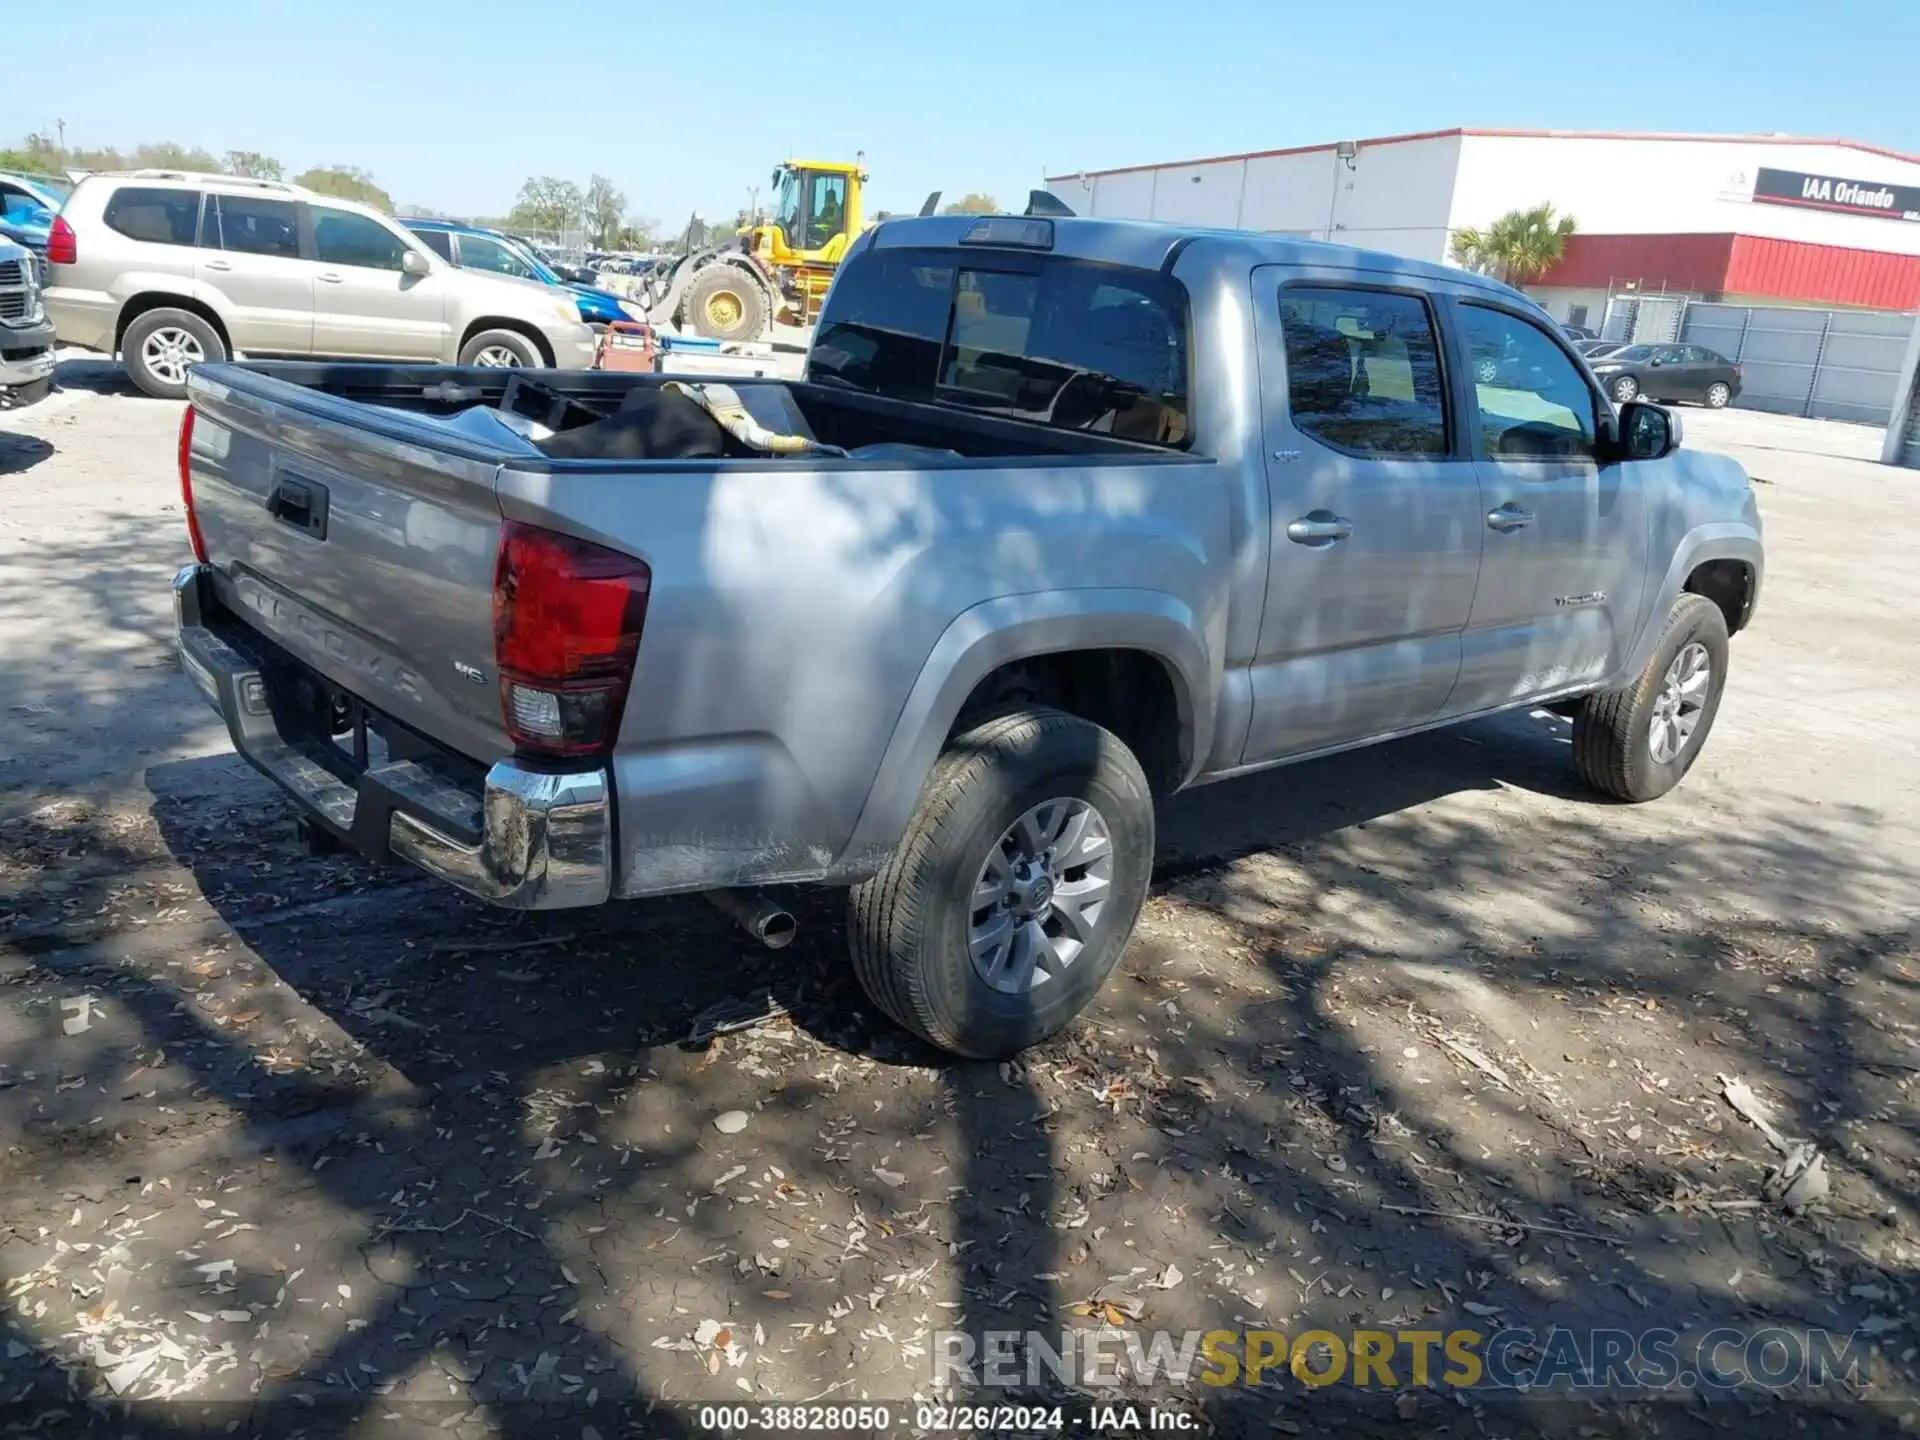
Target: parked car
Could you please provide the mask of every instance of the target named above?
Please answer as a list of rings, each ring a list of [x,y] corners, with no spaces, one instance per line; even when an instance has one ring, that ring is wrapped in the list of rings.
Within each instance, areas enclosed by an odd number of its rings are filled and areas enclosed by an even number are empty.
[[[1625,348],[1626,342],[1594,338],[1574,342],[1573,347],[1576,352],[1589,359],[1616,349]]]
[[[648,315],[642,307],[605,290],[568,281],[510,237],[498,232],[447,221],[409,218],[401,222],[438,255],[459,267],[531,280],[573,292],[582,322],[598,328],[619,321],[645,321]]]
[[[43,399],[50,388],[55,361],[53,330],[45,318],[36,257],[26,247],[0,236],[0,404],[14,409]]]
[[[1598,339],[1598,332],[1586,326],[1567,323],[1563,323],[1559,326],[1563,334],[1570,340],[1578,342]]]
[[[57,177],[0,171],[0,238],[9,239],[44,258],[53,218],[72,187],[71,183]]]
[[[757,885],[849,885],[852,966],[876,1006],[925,1039],[966,1056],[1006,1055],[1056,1032],[1091,999],[1119,960],[1149,888],[1157,800],[1183,788],[1517,707],[1558,706],[1573,715],[1572,762],[1602,792],[1644,802],[1679,784],[1707,741],[1729,670],[1729,637],[1752,620],[1765,562],[1753,489],[1733,459],[1681,449],[1678,417],[1650,403],[1613,406],[1546,315],[1517,291],[1449,267],[1271,236],[1076,218],[938,216],[889,222],[854,241],[825,303],[802,381],[735,378],[724,396],[641,373],[556,379],[534,405],[557,429],[535,440],[488,418],[511,401],[507,377],[459,377],[473,408],[448,418],[442,372],[210,364],[194,371],[179,451],[194,560],[173,582],[183,668],[223,715],[236,749],[293,797],[313,837],[376,858],[399,858],[504,907],[551,908],[702,890],[769,944],[792,938],[793,914]],[[1481,349],[1511,355],[1529,387],[1450,382],[1443,356]],[[401,539],[369,522],[379,513],[410,517]],[[415,543],[413,516],[458,543]]]
[[[149,395],[183,397],[190,366],[243,352],[251,356],[324,356],[488,366],[590,367],[595,344],[573,301],[538,283],[458,269],[441,260],[405,228],[369,207],[276,182],[166,170],[89,175],[79,182],[51,226],[46,307],[62,342],[121,356],[131,379]]]
[[[1589,359],[1593,371],[1618,403],[1642,397],[1655,400],[1699,402],[1711,408],[1723,408],[1741,393],[1742,367],[1704,346],[1675,344],[1657,345],[1629,345]]]

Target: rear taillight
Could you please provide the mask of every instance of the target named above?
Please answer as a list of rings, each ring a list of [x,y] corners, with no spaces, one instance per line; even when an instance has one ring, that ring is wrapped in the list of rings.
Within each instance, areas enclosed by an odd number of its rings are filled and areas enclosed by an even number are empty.
[[[52,222],[47,249],[47,259],[50,264],[77,264],[77,238],[70,224],[62,217],[56,216]]]
[[[194,508],[191,474],[191,454],[196,412],[190,404],[185,408],[180,425],[178,441],[178,461],[179,477],[188,538],[196,561],[202,564],[208,563],[208,554]]]
[[[643,561],[608,548],[510,520],[502,532],[493,597],[495,653],[505,727],[518,748],[558,758],[605,754],[615,739],[635,663],[650,591],[651,571]]]

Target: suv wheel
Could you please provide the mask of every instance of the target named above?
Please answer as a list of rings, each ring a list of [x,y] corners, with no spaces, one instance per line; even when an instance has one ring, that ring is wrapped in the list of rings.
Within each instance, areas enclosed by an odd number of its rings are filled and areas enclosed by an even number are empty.
[[[883,870],[851,893],[849,936],[855,972],[873,1002],[902,1026],[947,1051],[978,1058],[1008,1056],[1058,1032],[1089,1003],[1121,957],[1146,896],[1154,845],[1154,812],[1147,782],[1134,755],[1112,733],[1072,715],[1036,706],[985,721],[953,740],[930,776],[906,835]]]
[[[120,343],[125,370],[138,388],[147,394],[162,399],[184,399],[188,373],[195,364],[224,361],[228,351],[218,332],[199,315],[180,309],[164,308],[147,311],[130,323]]]
[[[482,331],[468,341],[460,352],[459,365],[489,368],[544,368],[545,361],[531,340],[519,332],[502,329]]]

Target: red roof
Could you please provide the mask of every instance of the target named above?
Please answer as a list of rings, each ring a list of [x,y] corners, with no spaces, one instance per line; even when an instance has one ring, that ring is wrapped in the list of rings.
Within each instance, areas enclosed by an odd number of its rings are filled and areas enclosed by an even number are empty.
[[[1577,234],[1569,239],[1561,262],[1532,283],[1536,285],[1603,288],[1626,281],[1645,288],[1763,297],[1806,303],[1835,304],[1900,310],[1920,309],[1920,256],[1727,233],[1716,234],[1620,235]]]
[[[1788,146],[1837,146],[1913,164],[1920,164],[1920,155],[1849,139],[1741,133],[1707,134],[1672,132],[1591,131],[1536,129],[1499,129],[1456,127],[1356,140],[1361,148],[1461,136],[1508,138],[1577,139],[1651,141],[1734,142]],[[1334,150],[1334,142],[1084,171],[1046,177],[1048,183],[1084,177],[1096,177]]]

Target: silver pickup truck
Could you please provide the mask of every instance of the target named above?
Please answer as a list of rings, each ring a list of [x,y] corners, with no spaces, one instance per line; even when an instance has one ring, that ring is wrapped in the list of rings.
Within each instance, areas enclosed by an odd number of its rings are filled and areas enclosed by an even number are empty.
[[[793,920],[759,886],[849,886],[851,957],[867,993],[898,1023],[968,1056],[1006,1055],[1055,1032],[1085,1006],[1118,961],[1148,889],[1158,796],[1516,706],[1557,705],[1574,716],[1574,760],[1588,782],[1627,801],[1661,796],[1687,773],[1714,723],[1734,634],[1751,620],[1763,575],[1761,528],[1747,477],[1731,460],[1681,449],[1678,417],[1649,404],[1612,405],[1545,315],[1512,289],[1451,269],[1289,239],[1082,219],[933,217],[890,222],[858,240],[825,305],[801,382],[740,381],[731,396],[759,425],[719,429],[710,402],[650,375],[548,374],[529,412],[527,378],[446,367],[206,365],[194,370],[179,452],[196,561],[174,583],[184,668],[226,718],[236,749],[295,798],[313,837],[414,864],[492,903],[534,909],[706,891],[769,943],[790,938]]]

